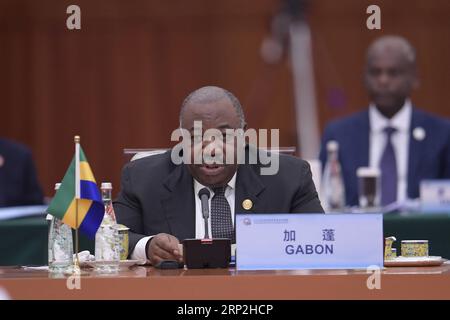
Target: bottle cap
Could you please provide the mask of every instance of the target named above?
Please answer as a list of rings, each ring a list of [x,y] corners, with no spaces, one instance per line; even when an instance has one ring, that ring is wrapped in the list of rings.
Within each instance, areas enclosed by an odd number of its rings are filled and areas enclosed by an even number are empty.
[[[329,140],[326,146],[327,146],[327,151],[338,151],[339,147],[339,145],[337,141],[331,140],[330,142]]]
[[[55,185],[54,190],[58,190],[60,188],[61,184],[62,183],[55,183]]]
[[[101,185],[101,189],[112,189],[112,184],[109,182],[103,182]]]

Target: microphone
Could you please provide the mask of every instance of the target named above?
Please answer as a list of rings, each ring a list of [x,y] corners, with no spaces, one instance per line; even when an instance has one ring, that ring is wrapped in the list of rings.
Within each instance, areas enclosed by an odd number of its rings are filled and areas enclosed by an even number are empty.
[[[201,201],[202,213],[205,225],[205,235],[203,239],[183,239],[183,252],[185,264],[188,269],[211,268],[228,268],[231,257],[231,240],[227,238],[219,238],[213,239],[209,237],[208,218],[209,220],[209,205],[210,191],[206,187],[199,190],[198,195]]]
[[[201,201],[202,214],[203,216],[205,227],[205,234],[204,239],[209,239],[208,223],[209,215],[209,205],[210,191],[206,188],[202,188],[198,193],[198,195]]]

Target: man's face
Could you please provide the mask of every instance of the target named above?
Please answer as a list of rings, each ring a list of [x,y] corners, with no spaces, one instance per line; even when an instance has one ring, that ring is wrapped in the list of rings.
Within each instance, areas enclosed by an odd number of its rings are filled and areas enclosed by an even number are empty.
[[[222,132],[223,144],[219,142],[203,141],[198,142],[193,139],[191,141],[192,145],[191,150],[192,157],[191,162],[188,166],[190,172],[195,179],[205,186],[212,187],[222,186],[226,185],[236,172],[237,168],[236,160],[231,164],[225,164],[227,149],[234,148],[234,154],[236,154],[236,143],[228,145],[224,142],[226,141],[225,129],[235,129],[240,128],[240,120],[234,107],[229,99],[225,97],[217,101],[206,103],[189,103],[185,106],[181,127],[190,131],[192,137],[194,137],[194,121],[201,121],[203,132],[209,129],[216,129]],[[223,160],[224,164],[205,164],[203,160],[201,164],[194,164],[193,158],[195,153],[202,152],[206,148],[212,148],[210,153],[213,157],[222,151]]]
[[[414,68],[410,62],[401,54],[393,49],[374,52],[369,57],[366,68],[365,80],[370,98],[375,104],[380,111],[386,114],[392,114],[398,111],[403,105],[405,100],[410,94],[416,80],[415,75]]]

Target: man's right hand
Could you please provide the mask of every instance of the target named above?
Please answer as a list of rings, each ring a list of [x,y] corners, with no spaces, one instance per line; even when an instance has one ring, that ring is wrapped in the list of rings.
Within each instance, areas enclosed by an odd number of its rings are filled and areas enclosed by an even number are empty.
[[[169,234],[164,233],[160,233],[150,239],[150,243],[147,247],[147,255],[152,265],[156,265],[162,260],[174,260],[182,263],[183,258],[179,248],[180,241],[174,236]]]

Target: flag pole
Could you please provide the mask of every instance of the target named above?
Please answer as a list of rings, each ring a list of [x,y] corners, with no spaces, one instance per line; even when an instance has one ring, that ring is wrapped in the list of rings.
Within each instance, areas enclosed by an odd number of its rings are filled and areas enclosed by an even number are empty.
[[[78,221],[78,202],[80,198],[80,161],[79,150],[80,136],[74,136],[75,148],[75,210],[76,208],[75,217],[75,226],[76,224],[75,233],[75,249],[76,255],[74,269],[74,274],[80,274],[81,272],[79,261],[79,247],[78,228],[79,230]]]

